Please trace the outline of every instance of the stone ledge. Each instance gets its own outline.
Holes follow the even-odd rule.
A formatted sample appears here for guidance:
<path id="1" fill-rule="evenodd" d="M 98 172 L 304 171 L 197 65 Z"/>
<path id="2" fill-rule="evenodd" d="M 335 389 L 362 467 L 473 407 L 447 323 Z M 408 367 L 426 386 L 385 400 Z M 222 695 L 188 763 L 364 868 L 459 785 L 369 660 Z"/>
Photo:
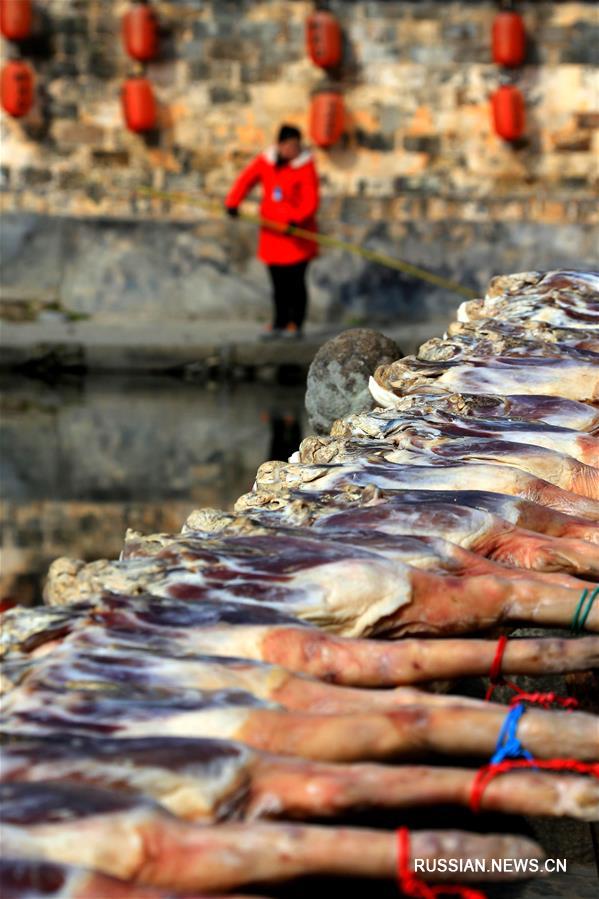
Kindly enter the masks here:
<path id="1" fill-rule="evenodd" d="M 91 322 L 4 324 L 0 333 L 0 368 L 7 370 L 25 367 L 89 370 L 93 371 L 154 372 L 180 369 L 216 371 L 224 375 L 235 374 L 235 369 L 259 369 L 291 365 L 307 368 L 318 349 L 323 343 L 347 328 L 308 326 L 306 336 L 300 340 L 259 341 L 260 329 L 255 325 L 204 322 L 149 325 L 130 327 L 99 325 Z M 396 341 L 404 353 L 411 352 L 422 342 L 442 330 L 446 322 L 435 319 L 431 321 L 381 327 L 382 332 Z"/>

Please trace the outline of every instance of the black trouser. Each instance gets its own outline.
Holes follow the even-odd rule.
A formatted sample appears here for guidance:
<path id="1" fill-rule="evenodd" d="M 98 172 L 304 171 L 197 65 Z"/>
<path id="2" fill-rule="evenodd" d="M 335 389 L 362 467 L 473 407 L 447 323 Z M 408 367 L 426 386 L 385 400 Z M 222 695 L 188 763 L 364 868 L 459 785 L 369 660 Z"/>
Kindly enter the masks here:
<path id="1" fill-rule="evenodd" d="M 290 322 L 301 328 L 305 319 L 307 304 L 306 275 L 308 260 L 299 263 L 288 265 L 268 265 L 273 287 L 274 315 L 273 329 L 284 329 Z"/>

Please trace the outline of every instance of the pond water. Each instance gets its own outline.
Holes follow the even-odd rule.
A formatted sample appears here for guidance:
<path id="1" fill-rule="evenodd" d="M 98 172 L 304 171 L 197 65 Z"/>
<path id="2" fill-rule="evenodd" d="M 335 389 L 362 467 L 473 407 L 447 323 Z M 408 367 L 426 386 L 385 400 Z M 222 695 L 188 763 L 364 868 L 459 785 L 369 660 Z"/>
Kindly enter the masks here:
<path id="1" fill-rule="evenodd" d="M 62 554 L 86 560 L 118 557 L 127 527 L 149 532 L 178 531 L 192 509 L 205 506 L 230 508 L 239 495 L 251 489 L 257 467 L 266 459 L 285 459 L 296 449 L 307 426 L 303 386 L 284 387 L 259 383 L 230 385 L 187 383 L 175 378 L 65 378 L 54 384 L 14 376 L 0 383 L 2 561 L 0 586 L 2 598 L 29 604 L 39 602 L 48 564 Z"/>

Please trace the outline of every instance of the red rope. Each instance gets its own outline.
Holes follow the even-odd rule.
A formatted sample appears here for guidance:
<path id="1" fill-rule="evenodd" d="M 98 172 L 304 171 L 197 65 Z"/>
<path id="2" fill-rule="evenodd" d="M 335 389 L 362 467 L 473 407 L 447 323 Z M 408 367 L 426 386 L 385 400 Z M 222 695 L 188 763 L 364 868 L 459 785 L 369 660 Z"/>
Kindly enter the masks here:
<path id="1" fill-rule="evenodd" d="M 410 867 L 410 837 L 408 828 L 402 827 L 397 832 L 397 877 L 400 890 L 406 895 L 418 899 L 434 899 L 445 894 L 457 896 L 463 899 L 486 899 L 485 893 L 460 885 L 442 885 L 430 886 L 418 878 Z"/>
<path id="2" fill-rule="evenodd" d="M 507 643 L 507 637 L 502 634 L 499 638 L 494 656 L 489 673 L 489 680 L 490 682 L 485 695 L 485 701 L 490 701 L 497 686 L 507 683 L 503 677 L 501 671 L 504 653 Z M 517 685 L 509 683 L 509 686 L 513 689 L 517 689 Z"/>
<path id="3" fill-rule="evenodd" d="M 523 701 L 540 705 L 547 709 L 554 705 L 558 705 L 566 709 L 573 709 L 578 707 L 578 701 L 571 697 L 562 697 L 553 692 L 525 692 L 515 683 L 504 678 L 501 671 L 504 653 L 509 639 L 503 634 L 499 639 L 489 673 L 489 684 L 485 696 L 485 701 L 490 701 L 497 686 L 504 685 L 509 687 L 515 694 L 510 701 L 510 706 Z"/>
<path id="4" fill-rule="evenodd" d="M 511 697 L 509 705 L 514 705 L 523 701 L 540 705 L 544 708 L 548 709 L 553 705 L 558 705 L 566 709 L 574 709 L 578 707 L 578 701 L 572 697 L 562 697 L 553 692 L 536 692 L 528 693 L 518 688 L 518 693 Z"/>
<path id="5" fill-rule="evenodd" d="M 490 764 L 479 769 L 474 777 L 471 789 L 470 802 L 471 809 L 475 812 L 479 811 L 484 790 L 490 781 L 497 775 L 516 769 L 542 769 L 554 771 L 571 771 L 583 774 L 589 774 L 599 779 L 599 763 L 586 763 L 571 759 L 560 759 L 544 760 L 510 759 L 494 764 Z"/>

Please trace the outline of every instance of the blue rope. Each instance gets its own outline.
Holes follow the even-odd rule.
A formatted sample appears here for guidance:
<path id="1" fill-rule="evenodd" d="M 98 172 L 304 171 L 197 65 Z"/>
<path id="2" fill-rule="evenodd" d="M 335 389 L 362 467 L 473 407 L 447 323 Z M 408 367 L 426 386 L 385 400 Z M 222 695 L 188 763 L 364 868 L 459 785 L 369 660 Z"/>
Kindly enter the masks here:
<path id="1" fill-rule="evenodd" d="M 498 764 L 507 759 L 511 759 L 524 758 L 532 761 L 534 758 L 530 752 L 523 747 L 517 735 L 517 729 L 521 718 L 527 709 L 522 703 L 518 703 L 511 708 L 508 713 L 501 728 L 494 753 L 490 761 L 491 764 Z"/>

